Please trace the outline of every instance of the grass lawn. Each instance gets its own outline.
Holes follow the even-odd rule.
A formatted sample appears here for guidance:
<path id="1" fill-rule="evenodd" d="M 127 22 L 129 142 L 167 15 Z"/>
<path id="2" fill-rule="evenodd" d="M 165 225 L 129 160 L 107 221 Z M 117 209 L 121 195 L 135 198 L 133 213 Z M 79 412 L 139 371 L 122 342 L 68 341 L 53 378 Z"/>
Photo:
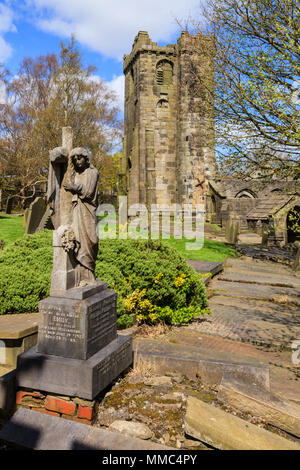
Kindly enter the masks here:
<path id="1" fill-rule="evenodd" d="M 186 250 L 186 243 L 192 243 L 193 241 L 184 238 L 180 240 L 177 240 L 173 238 L 163 240 L 174 248 L 177 249 L 184 258 L 196 260 L 221 262 L 229 256 L 238 256 L 235 250 L 229 246 L 216 241 L 205 239 L 204 246 L 201 250 Z M 23 220 L 23 217 L 17 217 L 2 215 L 0 215 L 0 240 L 4 240 L 6 245 L 20 238 L 24 235 L 24 228 L 22 224 Z"/>
<path id="2" fill-rule="evenodd" d="M 172 237 L 170 239 L 164 240 L 174 248 L 176 248 L 183 257 L 187 259 L 206 261 L 218 262 L 222 262 L 228 257 L 233 257 L 237 256 L 237 252 L 231 247 L 221 242 L 214 241 L 209 239 L 205 239 L 203 248 L 199 250 L 186 250 L 186 243 L 192 243 L 194 240 L 189 240 L 184 238 L 180 240 L 177 240 Z"/>
<path id="3" fill-rule="evenodd" d="M 15 216 L 0 215 L 0 240 L 4 240 L 5 244 L 6 245 L 11 243 L 19 238 L 23 237 L 24 233 L 24 228 L 22 224 L 23 222 L 23 217 Z"/>

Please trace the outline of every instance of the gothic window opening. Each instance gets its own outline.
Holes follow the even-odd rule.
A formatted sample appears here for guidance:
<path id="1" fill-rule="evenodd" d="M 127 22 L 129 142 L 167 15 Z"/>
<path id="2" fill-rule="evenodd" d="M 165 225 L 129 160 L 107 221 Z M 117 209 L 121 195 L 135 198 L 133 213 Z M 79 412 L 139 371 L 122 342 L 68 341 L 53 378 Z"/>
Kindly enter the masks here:
<path id="1" fill-rule="evenodd" d="M 156 69 L 156 81 L 157 85 L 166 86 L 171 85 L 173 81 L 173 67 L 172 63 L 166 60 L 165 60 L 158 62 Z"/>
<path id="2" fill-rule="evenodd" d="M 162 99 L 158 101 L 157 106 L 159 108 L 163 109 L 167 109 L 169 108 L 169 104 L 167 100 L 163 99 Z"/>

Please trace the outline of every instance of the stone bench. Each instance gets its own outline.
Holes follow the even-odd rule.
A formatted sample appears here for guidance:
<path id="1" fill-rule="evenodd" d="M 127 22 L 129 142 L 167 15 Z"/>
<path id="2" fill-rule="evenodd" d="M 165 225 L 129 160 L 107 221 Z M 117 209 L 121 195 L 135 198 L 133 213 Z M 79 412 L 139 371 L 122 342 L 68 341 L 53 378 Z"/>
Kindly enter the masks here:
<path id="1" fill-rule="evenodd" d="M 24 314 L 4 315 L 0 316 L 0 376 L 16 368 L 18 355 L 26 351 L 32 347 L 37 343 L 38 321 L 38 313 L 34 313 L 30 314 Z"/>

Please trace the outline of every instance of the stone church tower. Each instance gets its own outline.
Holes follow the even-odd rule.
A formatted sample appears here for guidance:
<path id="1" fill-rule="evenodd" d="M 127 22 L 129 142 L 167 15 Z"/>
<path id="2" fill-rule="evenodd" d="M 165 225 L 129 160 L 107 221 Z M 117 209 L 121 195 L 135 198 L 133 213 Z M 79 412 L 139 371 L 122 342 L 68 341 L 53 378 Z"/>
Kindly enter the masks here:
<path id="1" fill-rule="evenodd" d="M 209 180 L 214 180 L 216 171 L 214 144 L 213 88 L 214 84 L 213 69 L 213 43 L 211 38 L 199 34 L 192 36 L 184 31 L 175 45 L 159 46 L 149 38 L 148 32 L 140 31 L 136 37 L 130 54 L 124 56 L 125 92 L 125 130 L 121 171 L 121 192 L 128 195 L 128 203 L 156 204 L 190 203 L 195 204 L 204 202 Z"/>

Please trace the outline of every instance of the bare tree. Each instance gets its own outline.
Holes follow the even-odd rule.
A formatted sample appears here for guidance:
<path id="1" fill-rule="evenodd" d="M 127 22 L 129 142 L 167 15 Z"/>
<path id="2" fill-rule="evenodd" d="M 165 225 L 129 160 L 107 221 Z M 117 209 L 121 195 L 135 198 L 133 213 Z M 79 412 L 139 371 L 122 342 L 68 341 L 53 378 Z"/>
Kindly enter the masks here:
<path id="1" fill-rule="evenodd" d="M 64 125 L 73 127 L 75 145 L 88 148 L 95 158 L 93 163 L 98 167 L 104 158 L 110 158 L 108 155 L 121 140 L 122 127 L 118 118 L 119 110 L 116 104 L 116 97 L 99 77 L 94 75 L 94 67 L 84 67 L 75 39 L 72 37 L 68 44 L 61 43 L 61 50 L 59 58 L 54 54 L 38 57 L 37 59 L 25 58 L 21 65 L 17 76 L 7 83 L 7 101 L 0 109 L 0 139 L 1 171 L 2 181 L 10 181 L 10 187 L 15 187 L 15 196 L 23 200 L 34 195 L 36 187 L 47 180 L 49 149 L 61 145 L 61 130 Z"/>

